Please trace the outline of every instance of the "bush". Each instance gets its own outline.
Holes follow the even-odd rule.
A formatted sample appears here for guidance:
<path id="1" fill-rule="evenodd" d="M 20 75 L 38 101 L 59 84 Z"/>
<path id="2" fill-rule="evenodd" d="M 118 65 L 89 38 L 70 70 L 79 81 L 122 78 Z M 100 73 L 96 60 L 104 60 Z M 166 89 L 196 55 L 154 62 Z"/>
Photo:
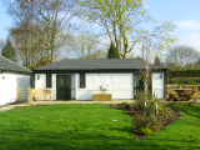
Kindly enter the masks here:
<path id="1" fill-rule="evenodd" d="M 169 80 L 169 84 L 173 84 L 184 85 L 199 85 L 200 83 L 200 78 L 198 77 L 199 78 L 193 77 L 170 77 Z"/>
<path id="2" fill-rule="evenodd" d="M 168 125 L 179 118 L 179 112 L 172 110 L 171 108 L 164 105 L 157 99 L 151 96 L 146 96 L 143 94 L 139 94 L 139 98 L 136 102 L 132 104 L 122 103 L 114 106 L 119 109 L 126 110 L 134 119 L 134 132 L 139 136 L 147 136 L 152 134 L 162 129 L 166 126 Z"/>

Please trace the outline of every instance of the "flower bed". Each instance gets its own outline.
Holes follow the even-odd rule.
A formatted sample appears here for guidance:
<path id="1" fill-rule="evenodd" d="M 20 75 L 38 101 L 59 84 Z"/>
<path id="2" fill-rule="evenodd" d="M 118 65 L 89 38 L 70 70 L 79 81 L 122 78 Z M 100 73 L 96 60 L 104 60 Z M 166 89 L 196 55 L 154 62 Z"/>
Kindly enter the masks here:
<path id="1" fill-rule="evenodd" d="M 134 124 L 134 133 L 138 135 L 139 138 L 147 136 L 159 131 L 163 129 L 175 121 L 179 119 L 180 115 L 179 111 L 173 109 L 169 107 L 161 107 L 157 113 L 156 118 L 155 116 L 151 116 L 148 110 L 144 111 L 136 105 L 132 104 L 132 105 L 123 103 L 125 104 L 123 104 L 115 105 L 116 108 L 121 109 L 127 111 L 129 115 L 133 116 Z"/>

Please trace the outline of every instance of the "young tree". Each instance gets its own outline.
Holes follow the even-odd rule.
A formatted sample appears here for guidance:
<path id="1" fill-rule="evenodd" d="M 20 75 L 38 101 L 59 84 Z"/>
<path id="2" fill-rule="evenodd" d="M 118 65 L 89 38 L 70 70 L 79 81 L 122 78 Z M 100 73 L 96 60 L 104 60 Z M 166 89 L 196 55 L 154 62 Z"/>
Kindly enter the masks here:
<path id="1" fill-rule="evenodd" d="M 133 41 L 133 35 L 136 29 L 136 23 L 137 25 L 141 21 L 145 11 L 142 8 L 144 0 L 81 0 L 82 7 L 83 6 L 86 10 L 86 15 L 89 20 L 95 21 L 101 25 L 105 30 L 106 34 L 110 39 L 111 43 L 113 43 L 116 48 L 119 52 L 121 56 L 122 59 L 125 59 L 132 50 L 135 43 L 131 41 Z"/>
<path id="2" fill-rule="evenodd" d="M 152 62 L 153 54 L 157 53 L 158 56 L 162 56 L 162 53 L 165 54 L 167 53 L 165 51 L 169 49 L 176 40 L 173 35 L 174 29 L 175 28 L 173 24 L 170 22 L 166 22 L 162 24 L 157 26 L 150 30 L 145 30 L 140 33 L 140 36 L 138 42 L 141 50 L 142 56 L 145 61 L 145 69 L 144 73 L 145 87 L 145 91 L 146 95 L 150 95 L 151 94 L 149 90 L 150 85 L 152 68 L 151 67 Z"/>
<path id="3" fill-rule="evenodd" d="M 16 51 L 12 44 L 10 40 L 7 40 L 6 44 L 2 50 L 1 54 L 2 52 L 2 56 L 3 56 L 10 60 L 15 61 L 17 60 L 16 53 Z"/>
<path id="4" fill-rule="evenodd" d="M 120 59 L 120 56 L 119 52 L 116 48 L 112 42 L 108 51 L 108 59 Z"/>
<path id="5" fill-rule="evenodd" d="M 151 85 L 152 67 L 151 68 L 153 59 L 152 54 L 155 56 L 155 52 L 157 55 L 164 51 L 170 48 L 175 39 L 173 36 L 173 31 L 174 27 L 168 23 L 166 24 L 160 25 L 156 27 L 151 30 L 148 30 L 141 32 L 139 40 L 139 45 L 142 52 L 143 59 L 145 60 L 144 65 L 145 63 L 144 73 L 143 71 L 142 75 L 144 79 L 144 86 L 145 92 L 142 94 L 138 96 L 140 96 L 137 102 L 135 107 L 141 111 L 138 112 L 143 112 L 136 119 L 136 127 L 140 130 L 138 131 L 144 134 L 144 133 L 143 129 L 146 128 L 151 130 L 153 124 L 159 124 L 160 117 L 163 113 L 163 108 L 166 106 L 162 106 L 162 110 L 161 107 L 162 104 L 160 102 L 150 90 Z M 165 115 L 169 113 L 168 111 L 164 111 Z M 141 117 L 144 119 L 141 121 Z M 146 120 L 145 123 L 143 120 Z"/>

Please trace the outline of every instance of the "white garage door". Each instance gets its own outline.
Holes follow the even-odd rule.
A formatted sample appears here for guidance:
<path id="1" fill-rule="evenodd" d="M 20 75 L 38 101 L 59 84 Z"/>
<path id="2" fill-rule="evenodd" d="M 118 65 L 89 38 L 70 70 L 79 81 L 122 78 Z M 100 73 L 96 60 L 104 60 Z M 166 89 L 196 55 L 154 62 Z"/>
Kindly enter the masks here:
<path id="1" fill-rule="evenodd" d="M 111 93 L 114 99 L 133 99 L 133 75 L 131 74 L 87 74 L 86 77 L 86 81 L 87 81 L 86 85 L 86 89 L 90 91 L 93 91 L 100 92 L 102 88 L 106 90 L 109 93 Z"/>
<path id="2" fill-rule="evenodd" d="M 153 73 L 152 76 L 152 90 L 153 94 L 156 98 L 163 99 L 164 97 L 164 73 Z"/>

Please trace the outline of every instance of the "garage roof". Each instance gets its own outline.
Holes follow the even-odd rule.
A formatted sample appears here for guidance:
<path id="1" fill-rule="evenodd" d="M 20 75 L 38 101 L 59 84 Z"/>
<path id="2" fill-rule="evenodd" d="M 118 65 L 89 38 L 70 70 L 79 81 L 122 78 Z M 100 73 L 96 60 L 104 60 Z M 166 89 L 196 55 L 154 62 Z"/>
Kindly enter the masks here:
<path id="1" fill-rule="evenodd" d="M 86 71 L 105 70 L 127 70 L 144 69 L 145 67 L 145 63 L 143 60 L 139 59 L 128 59 L 124 60 L 110 59 L 92 60 L 85 60 L 65 59 L 60 61 L 44 67 L 42 67 L 34 71 L 70 71 L 81 71 L 88 70 Z M 161 65 L 157 65 L 152 67 L 155 69 L 167 69 L 165 66 Z"/>
<path id="2" fill-rule="evenodd" d="M 0 56 L 0 70 L 3 71 L 10 72 L 25 73 L 31 73 L 29 70 L 24 67 L 21 66 L 12 61 L 9 60 L 2 56 Z"/>

